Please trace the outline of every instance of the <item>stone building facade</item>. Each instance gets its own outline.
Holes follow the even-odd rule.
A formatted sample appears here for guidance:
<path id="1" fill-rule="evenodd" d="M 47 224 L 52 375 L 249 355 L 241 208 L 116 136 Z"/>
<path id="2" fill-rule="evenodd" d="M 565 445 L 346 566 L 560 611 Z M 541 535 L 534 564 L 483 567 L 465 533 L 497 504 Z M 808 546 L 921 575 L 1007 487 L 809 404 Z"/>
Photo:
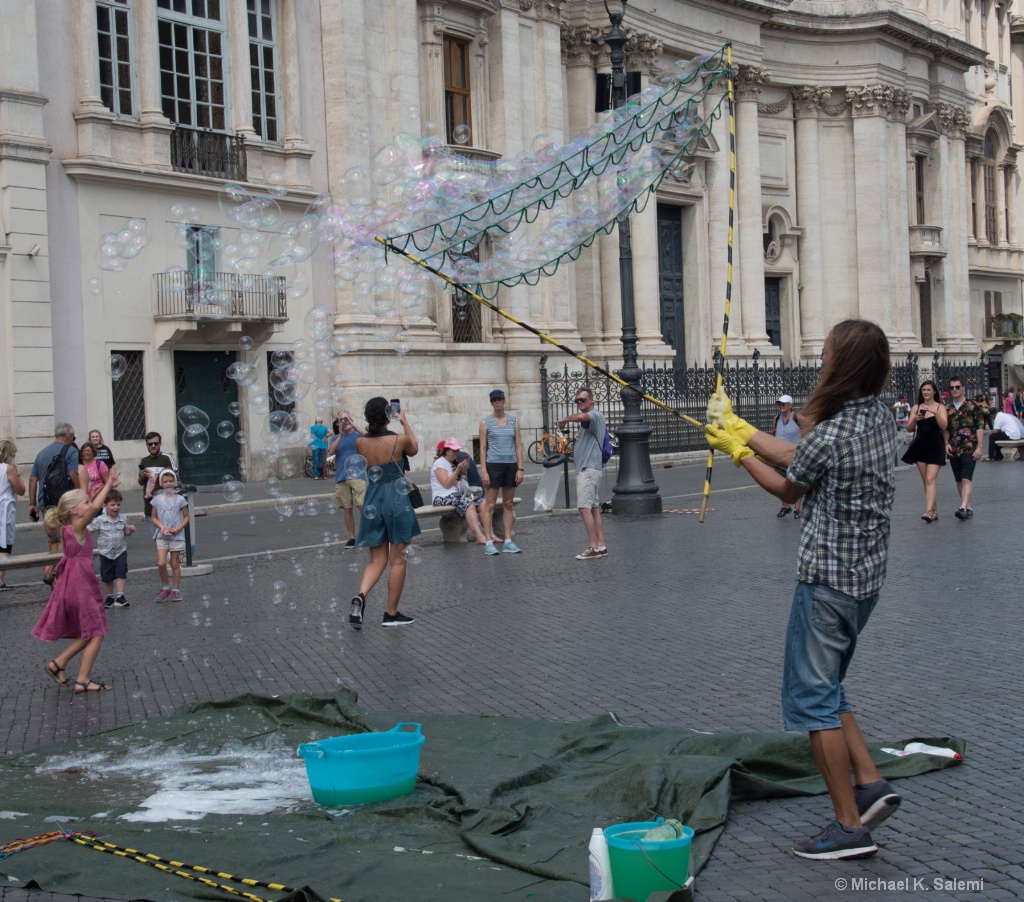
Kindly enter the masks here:
<path id="1" fill-rule="evenodd" d="M 236 399 L 248 444 L 212 443 L 208 469 L 235 473 L 240 455 L 254 479 L 262 475 L 260 413 L 223 372 L 237 358 L 254 364 L 254 384 L 266 387 L 270 355 L 308 337 L 305 318 L 315 303 L 327 306 L 352 350 L 319 372 L 320 387 L 339 388 L 338 402 L 356 410 L 371 393 L 402 397 L 430 444 L 443 435 L 473 436 L 491 386 L 505 386 L 528 431 L 540 425 L 537 339 L 513 324 L 439 291 L 426 315 L 382 327 L 353 283 L 336 283 L 327 247 L 276 280 L 258 267 L 243 282 L 245 229 L 225 206 L 225 184 L 240 183 L 255 195 L 272 191 L 279 206 L 278 231 L 400 133 L 443 133 L 445 142 L 477 160 L 509 159 L 530 151 L 538 135 L 562 143 L 594 123 L 609 69 L 605 4 L 594 0 L 163 0 L 7 0 L 0 8 L 5 44 L 0 59 L 0 341 L 0 435 L 16 437 L 24 459 L 45 442 L 55 418 L 102 431 L 120 459 L 142 457 L 144 429 L 180 439 L 175 413 L 185 402 L 209 405 L 213 418 Z M 830 325 L 846 316 L 866 316 L 883 325 L 897 353 L 992 354 L 997 382 L 1021 384 L 1021 195 L 1014 124 L 1024 113 L 1024 29 L 1008 0 L 672 0 L 654 5 L 636 0 L 625 11 L 629 84 L 643 86 L 683 60 L 733 42 L 737 180 L 730 354 L 775 357 L 793 362 L 817 356 Z M 684 174 L 666 181 L 632 226 L 636 315 L 641 358 L 704 362 L 718 343 L 725 292 L 729 182 L 727 119 L 718 118 Z M 611 234 L 539 284 L 500 291 L 500 306 L 593 358 L 615 364 L 621 352 L 618 241 Z M 144 218 L 149 241 L 119 269 L 97 269 L 101 236 Z M 224 308 L 215 317 L 195 316 L 180 288 L 200 271 L 223 274 Z M 129 374 L 113 384 L 103 368 L 112 351 L 128 356 Z M 312 416 L 312 393 L 297 404 Z"/>

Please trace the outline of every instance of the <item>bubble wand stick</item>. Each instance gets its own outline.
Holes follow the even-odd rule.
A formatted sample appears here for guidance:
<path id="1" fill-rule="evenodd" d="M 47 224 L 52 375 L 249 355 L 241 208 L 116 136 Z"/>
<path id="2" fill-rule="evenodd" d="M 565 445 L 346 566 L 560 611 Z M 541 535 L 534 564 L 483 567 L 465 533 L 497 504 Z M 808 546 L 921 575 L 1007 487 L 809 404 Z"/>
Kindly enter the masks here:
<path id="1" fill-rule="evenodd" d="M 475 301 L 530 332 L 625 388 L 635 393 L 681 420 L 703 430 L 706 426 L 699 421 L 682 413 L 654 397 L 641 391 L 593 361 L 578 353 L 524 321 L 505 311 L 462 285 L 425 261 L 395 246 L 386 238 L 376 237 L 376 241 L 380 242 L 387 249 L 404 257 L 413 263 L 427 270 L 458 290 L 463 292 Z"/>
<path id="2" fill-rule="evenodd" d="M 728 71 L 727 84 L 727 96 L 729 131 L 729 199 L 727 253 L 727 279 L 723 327 L 719 354 L 716 363 L 716 392 L 722 388 L 724 366 L 730 317 L 733 274 L 733 259 L 736 167 L 735 138 L 735 113 L 734 86 L 732 68 L 732 43 L 726 45 L 726 59 Z M 711 490 L 714 452 L 709 447 L 705 480 L 699 516 L 700 524 L 704 521 Z"/>

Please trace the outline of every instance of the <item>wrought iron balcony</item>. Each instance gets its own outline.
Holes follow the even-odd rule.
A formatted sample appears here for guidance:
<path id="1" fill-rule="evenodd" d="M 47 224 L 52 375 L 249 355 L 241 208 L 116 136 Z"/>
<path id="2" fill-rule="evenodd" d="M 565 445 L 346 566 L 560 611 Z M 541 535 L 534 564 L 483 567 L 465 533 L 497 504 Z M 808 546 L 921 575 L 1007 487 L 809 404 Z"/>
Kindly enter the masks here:
<path id="1" fill-rule="evenodd" d="M 1012 313 L 1003 313 L 987 317 L 986 322 L 986 339 L 1018 342 L 1024 339 L 1024 329 L 1022 329 L 1022 315 Z"/>
<path id="2" fill-rule="evenodd" d="M 155 274 L 158 319 L 218 320 L 241 321 L 270 321 L 283 322 L 287 320 L 286 278 L 279 276 L 247 275 L 235 273 L 208 273 L 198 277 L 189 271 L 180 270 Z"/>
<path id="3" fill-rule="evenodd" d="M 171 164 L 174 171 L 182 172 L 234 181 L 245 181 L 247 176 L 247 162 L 244 136 L 234 135 L 176 125 L 171 137 Z"/>

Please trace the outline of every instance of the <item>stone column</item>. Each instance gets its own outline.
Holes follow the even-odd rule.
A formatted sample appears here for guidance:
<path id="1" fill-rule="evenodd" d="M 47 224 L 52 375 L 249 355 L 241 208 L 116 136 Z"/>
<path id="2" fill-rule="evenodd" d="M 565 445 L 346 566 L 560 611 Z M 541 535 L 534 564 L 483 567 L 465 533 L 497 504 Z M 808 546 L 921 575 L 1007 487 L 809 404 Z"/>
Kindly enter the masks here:
<path id="1" fill-rule="evenodd" d="M 738 283 L 734 288 L 733 310 L 743 309 L 735 338 L 745 338 L 748 345 L 765 349 L 770 348 L 765 326 L 764 266 L 761 200 L 761 180 L 757 101 L 763 85 L 769 81 L 771 72 L 760 66 L 739 66 L 735 80 L 736 116 L 737 233 L 735 237 L 734 261 L 738 261 Z M 733 349 L 741 351 L 742 343 L 729 341 Z"/>
<path id="2" fill-rule="evenodd" d="M 1007 224 L 1007 242 L 1011 247 L 1018 248 L 1018 219 L 1017 210 L 1018 188 L 1018 178 L 1016 153 L 1012 151 L 1007 154 L 1005 165 L 1005 190 L 1008 200 L 1006 208 L 1008 217 Z"/>
<path id="3" fill-rule="evenodd" d="M 909 206 L 913 191 L 913 182 L 908 178 L 906 128 L 907 116 L 913 96 L 903 89 L 893 89 L 888 113 L 892 167 L 892 182 L 891 207 L 893 239 L 888 243 L 892 269 L 891 297 L 892 305 L 890 343 L 906 342 L 909 346 L 916 344 L 916 335 L 913 329 L 912 303 L 916 295 L 910 263 L 910 223 Z"/>
<path id="4" fill-rule="evenodd" d="M 995 168 L 997 243 L 1001 246 L 1005 246 L 1009 243 L 1008 234 L 1008 226 L 1006 212 L 1006 169 L 1002 164 Z"/>
<path id="5" fill-rule="evenodd" d="M 157 10 L 155 0 L 137 0 L 132 5 L 132 13 L 135 32 L 135 71 L 138 76 L 137 96 L 139 109 L 139 121 L 143 129 L 142 163 L 158 168 L 170 169 L 170 135 L 174 127 L 163 114 L 159 77 L 159 51 L 157 27 Z"/>
<path id="6" fill-rule="evenodd" d="M 443 129 L 445 121 L 444 98 L 443 37 L 445 28 L 442 6 L 427 4 L 421 7 L 421 57 L 422 76 L 420 80 L 421 106 L 421 130 L 425 122 L 430 121 L 437 123 L 438 129 Z"/>
<path id="7" fill-rule="evenodd" d="M 986 224 L 986 210 L 984 190 L 984 164 L 980 158 L 974 158 L 973 163 L 975 176 L 974 183 L 974 200 L 976 211 L 975 236 L 978 243 L 996 244 L 988 234 Z"/>
<path id="8" fill-rule="evenodd" d="M 818 137 L 818 120 L 820 103 L 831 96 L 831 88 L 803 86 L 790 90 L 793 98 L 795 120 L 797 211 L 800 225 L 803 231 L 799 241 L 799 310 L 800 358 L 813 358 L 820 354 L 826 336 L 824 274 L 824 250 L 822 246 L 820 172 Z"/>
<path id="9" fill-rule="evenodd" d="M 95 112 L 106 113 L 107 109 L 102 100 L 100 93 L 96 15 L 96 4 L 91 0 L 77 0 L 76 8 L 75 33 L 76 68 L 78 83 L 78 111 L 83 112 Z"/>
<path id="10" fill-rule="evenodd" d="M 253 127 L 248 18 L 245 7 L 242 3 L 226 4 L 226 49 L 231 61 L 231 126 L 236 133 L 244 136 L 247 142 L 256 137 L 262 140 Z M 283 36 L 285 32 L 284 21 L 292 11 L 292 2 L 278 3 L 278 72 L 279 86 L 287 85 L 286 68 L 295 69 L 294 56 L 288 54 Z M 282 105 L 287 112 L 288 104 L 282 96 Z"/>

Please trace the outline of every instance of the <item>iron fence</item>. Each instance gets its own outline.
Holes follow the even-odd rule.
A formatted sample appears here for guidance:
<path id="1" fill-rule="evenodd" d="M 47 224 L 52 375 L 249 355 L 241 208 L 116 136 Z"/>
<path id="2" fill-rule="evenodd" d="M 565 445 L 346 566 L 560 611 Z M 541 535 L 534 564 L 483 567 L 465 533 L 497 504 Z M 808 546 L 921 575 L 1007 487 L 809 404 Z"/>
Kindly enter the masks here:
<path id="1" fill-rule="evenodd" d="M 196 274 L 184 269 L 155 273 L 157 316 L 214 319 L 283 321 L 287 319 L 287 302 L 286 281 L 284 277 L 221 272 Z"/>
<path id="2" fill-rule="evenodd" d="M 234 135 L 176 125 L 170 137 L 171 147 L 171 164 L 174 171 L 183 172 L 235 181 L 245 181 L 247 177 L 247 160 L 244 136 Z"/>
<path id="3" fill-rule="evenodd" d="M 772 430 L 778 398 L 786 393 L 794 398 L 794 408 L 800 410 L 817 385 L 821 370 L 820 360 L 789 365 L 777 359 L 762 361 L 757 351 L 750 359 L 728 358 L 723 371 L 723 383 L 737 413 L 761 430 Z M 572 370 L 567 362 L 561 369 L 547 370 L 547 354 L 540 359 L 541 398 L 546 432 L 559 418 L 575 413 L 575 393 L 584 386 L 593 393 L 596 407 L 603 413 L 613 432 L 621 425 L 624 414 L 620 386 L 590 369 Z M 641 363 L 640 389 L 683 414 L 705 422 L 707 402 L 716 385 L 715 364 L 680 366 L 663 363 Z M 948 359 L 937 353 L 931 358 L 924 358 L 931 366 L 921 367 L 922 359 L 912 353 L 894 361 L 889 385 L 880 397 L 890 407 L 905 396 L 913 404 L 921 379 L 932 378 L 943 388 L 950 375 L 961 375 L 970 396 L 987 391 L 987 368 L 979 358 Z M 703 431 L 644 400 L 641 406 L 644 422 L 651 428 L 650 445 L 651 454 L 707 449 Z"/>

